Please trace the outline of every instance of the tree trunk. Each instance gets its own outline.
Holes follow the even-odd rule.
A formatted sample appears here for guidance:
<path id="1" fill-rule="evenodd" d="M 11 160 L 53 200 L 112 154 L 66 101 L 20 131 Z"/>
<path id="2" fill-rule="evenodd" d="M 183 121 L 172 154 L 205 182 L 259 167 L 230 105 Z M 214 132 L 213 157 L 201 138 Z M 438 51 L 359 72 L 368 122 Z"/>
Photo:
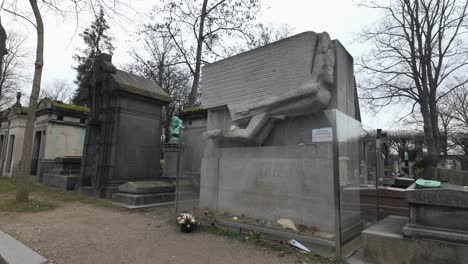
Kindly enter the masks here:
<path id="1" fill-rule="evenodd" d="M 204 35 L 204 26 L 206 15 L 207 4 L 208 0 L 204 0 L 203 3 L 202 10 L 200 18 L 200 23 L 198 35 L 197 45 L 196 62 L 194 75 L 194 79 L 192 85 L 191 91 L 189 97 L 188 103 L 188 107 L 193 107 L 195 104 L 197 97 L 200 78 L 201 68 L 201 61 L 203 44 L 204 38 L 203 33 Z"/>
<path id="2" fill-rule="evenodd" d="M 425 138 L 427 144 L 428 154 L 431 160 L 435 161 L 438 160 L 438 154 L 436 158 L 434 153 L 437 153 L 435 144 L 433 132 L 434 131 L 433 126 L 433 124 L 431 120 L 431 115 L 426 103 L 425 105 L 424 101 L 420 106 L 421 106 L 421 112 L 423 119 L 424 127 L 423 125 Z"/>
<path id="3" fill-rule="evenodd" d="M 440 159 L 440 151 L 441 147 L 439 125 L 439 118 L 437 109 L 437 105 L 436 101 L 435 96 L 431 96 L 429 100 L 430 118 L 430 119 L 432 126 L 432 136 L 434 144 L 433 143 L 434 147 L 432 154 L 431 152 L 432 159 L 434 162 L 434 167 Z M 431 90 L 436 91 L 436 87 Z"/>
<path id="4" fill-rule="evenodd" d="M 37 102 L 39 95 L 42 75 L 43 63 L 44 37 L 44 26 L 38 5 L 36 0 L 29 0 L 30 4 L 36 20 L 37 41 L 35 69 L 34 74 L 29 106 L 27 113 L 26 127 L 24 136 L 23 149 L 20 163 L 18 167 L 16 178 L 17 178 L 16 199 L 17 202 L 23 202 L 28 200 L 29 196 L 29 178 L 31 162 L 33 134 L 35 119 L 35 114 L 37 107 Z"/>

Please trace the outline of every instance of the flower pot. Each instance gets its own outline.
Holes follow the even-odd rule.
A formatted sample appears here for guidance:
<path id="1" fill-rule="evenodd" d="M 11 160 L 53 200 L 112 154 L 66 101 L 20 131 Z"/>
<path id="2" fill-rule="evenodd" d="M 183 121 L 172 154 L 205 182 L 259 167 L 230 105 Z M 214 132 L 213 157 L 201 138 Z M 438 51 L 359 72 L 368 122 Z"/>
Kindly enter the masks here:
<path id="1" fill-rule="evenodd" d="M 181 231 L 185 233 L 189 233 L 193 231 L 195 226 L 194 224 L 181 224 L 180 227 Z"/>

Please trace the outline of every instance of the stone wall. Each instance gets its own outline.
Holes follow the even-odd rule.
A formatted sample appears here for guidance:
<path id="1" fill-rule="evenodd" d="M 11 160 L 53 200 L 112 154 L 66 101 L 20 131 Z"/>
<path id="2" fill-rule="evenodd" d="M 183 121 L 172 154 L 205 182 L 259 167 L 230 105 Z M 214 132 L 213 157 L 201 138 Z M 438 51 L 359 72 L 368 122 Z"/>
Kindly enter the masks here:
<path id="1" fill-rule="evenodd" d="M 291 218 L 295 223 L 310 226 L 316 226 L 321 230 L 327 232 L 333 232 L 334 228 L 333 183 L 333 169 L 332 146 L 329 142 L 304 146 L 283 146 L 261 147 L 221 148 L 218 157 L 205 157 L 202 164 L 202 176 L 200 203 L 200 207 L 215 209 L 239 215 L 243 214 L 254 218 L 276 220 L 282 218 Z"/>

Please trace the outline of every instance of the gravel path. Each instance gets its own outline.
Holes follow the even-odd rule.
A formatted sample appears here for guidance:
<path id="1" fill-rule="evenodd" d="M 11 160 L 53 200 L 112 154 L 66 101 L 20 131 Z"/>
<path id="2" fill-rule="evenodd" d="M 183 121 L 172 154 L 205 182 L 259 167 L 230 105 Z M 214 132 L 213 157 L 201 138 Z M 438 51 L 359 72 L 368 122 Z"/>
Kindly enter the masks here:
<path id="1" fill-rule="evenodd" d="M 80 264 L 116 264 L 121 263 L 144 264 L 148 263 L 155 264 L 213 264 L 230 263 L 234 264 L 291 263 L 302 263 L 293 255 L 280 256 L 277 252 L 254 245 L 229 240 L 225 237 L 204 233 L 183 234 L 166 221 L 171 218 L 171 209 L 167 207 L 135 212 L 103 208 L 93 205 L 78 203 L 69 203 L 51 211 L 36 213 L 0 213 L 0 229 L 18 239 L 47 258 L 53 263 Z"/>

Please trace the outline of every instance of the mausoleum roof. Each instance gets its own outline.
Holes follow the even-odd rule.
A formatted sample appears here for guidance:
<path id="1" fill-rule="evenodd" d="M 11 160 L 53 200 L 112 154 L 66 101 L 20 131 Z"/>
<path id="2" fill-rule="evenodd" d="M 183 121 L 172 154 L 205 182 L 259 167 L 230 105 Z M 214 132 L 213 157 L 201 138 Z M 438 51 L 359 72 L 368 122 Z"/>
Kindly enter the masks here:
<path id="1" fill-rule="evenodd" d="M 171 100 L 169 95 L 156 83 L 152 80 L 127 72 L 117 69 L 116 68 L 116 73 L 112 75 L 117 83 L 119 84 L 121 90 L 127 91 L 127 92 L 157 99 L 166 102 L 170 102 Z"/>

